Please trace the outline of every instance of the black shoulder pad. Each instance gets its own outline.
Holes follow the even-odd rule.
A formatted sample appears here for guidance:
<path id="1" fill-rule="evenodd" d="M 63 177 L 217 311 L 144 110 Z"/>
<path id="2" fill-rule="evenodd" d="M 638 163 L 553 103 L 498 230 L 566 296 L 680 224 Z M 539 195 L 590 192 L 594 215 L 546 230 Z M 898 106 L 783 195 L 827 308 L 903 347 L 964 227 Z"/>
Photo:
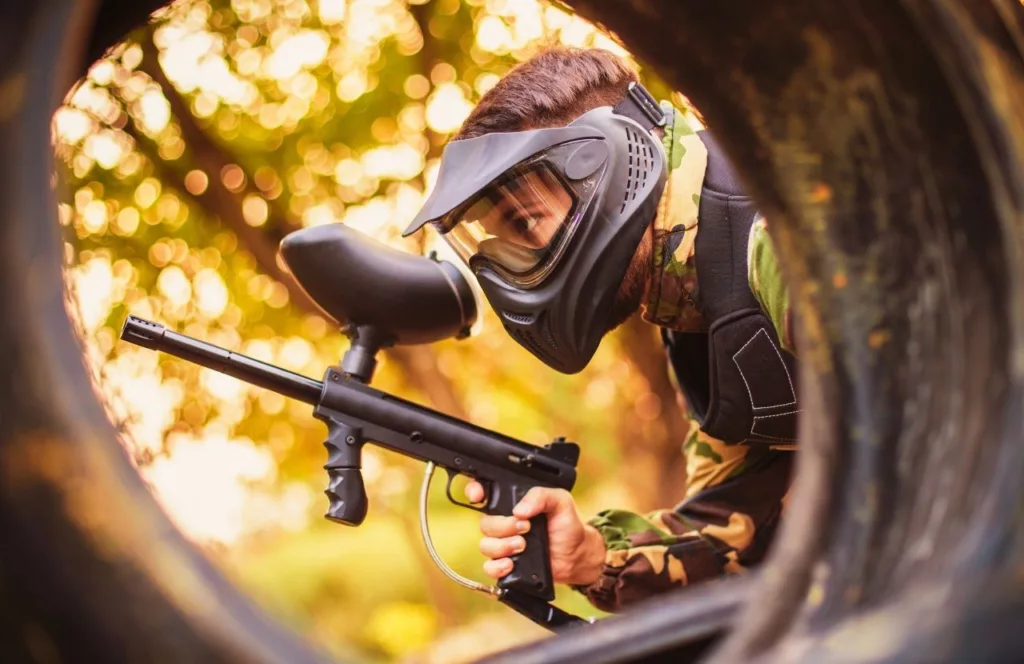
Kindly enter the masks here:
<path id="1" fill-rule="evenodd" d="M 775 329 L 749 288 L 747 254 L 750 230 L 758 212 L 752 199 L 744 193 L 741 182 L 726 155 L 708 131 L 697 133 L 708 149 L 708 163 L 700 199 L 695 255 L 699 302 L 710 329 L 705 333 L 663 333 L 663 337 L 679 383 L 691 410 L 704 432 L 727 443 L 791 444 L 796 441 L 797 423 L 796 359 L 781 348 Z"/>

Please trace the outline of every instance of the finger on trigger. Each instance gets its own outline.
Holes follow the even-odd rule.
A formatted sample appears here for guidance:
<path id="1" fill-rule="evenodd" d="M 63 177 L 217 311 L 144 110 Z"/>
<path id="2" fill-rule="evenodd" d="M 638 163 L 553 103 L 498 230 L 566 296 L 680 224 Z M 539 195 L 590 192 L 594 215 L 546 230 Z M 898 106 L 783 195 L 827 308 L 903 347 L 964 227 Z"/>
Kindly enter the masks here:
<path id="1" fill-rule="evenodd" d="M 473 481 L 467 484 L 465 488 L 465 494 L 468 500 L 472 503 L 478 503 L 483 501 L 485 496 L 485 492 L 482 485 L 479 482 Z"/>

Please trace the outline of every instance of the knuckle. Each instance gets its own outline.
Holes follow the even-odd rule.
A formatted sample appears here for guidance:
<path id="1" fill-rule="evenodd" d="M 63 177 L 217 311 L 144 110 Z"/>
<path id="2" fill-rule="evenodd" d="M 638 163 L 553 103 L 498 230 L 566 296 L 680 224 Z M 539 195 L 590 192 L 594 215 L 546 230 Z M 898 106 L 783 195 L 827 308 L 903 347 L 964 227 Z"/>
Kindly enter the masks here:
<path id="1" fill-rule="evenodd" d="M 546 504 L 548 498 L 547 489 L 544 487 L 533 487 L 522 497 L 521 503 L 527 503 L 539 506 L 542 506 Z"/>
<path id="2" fill-rule="evenodd" d="M 553 511 L 563 509 L 572 504 L 573 499 L 570 493 L 564 489 L 550 488 L 546 488 L 544 493 L 549 511 Z"/>
<path id="3" fill-rule="evenodd" d="M 573 501 L 571 494 L 565 489 L 550 489 L 552 498 L 561 506 L 571 504 Z"/>

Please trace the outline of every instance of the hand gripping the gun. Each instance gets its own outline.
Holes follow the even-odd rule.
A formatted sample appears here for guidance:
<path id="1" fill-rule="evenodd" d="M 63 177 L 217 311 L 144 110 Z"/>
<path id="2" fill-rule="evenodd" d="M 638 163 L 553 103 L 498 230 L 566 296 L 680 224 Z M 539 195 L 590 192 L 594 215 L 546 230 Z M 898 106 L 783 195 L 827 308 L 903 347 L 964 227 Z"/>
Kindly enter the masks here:
<path id="1" fill-rule="evenodd" d="M 555 583 L 586 587 L 599 579 L 605 567 L 606 545 L 603 537 L 597 529 L 583 520 L 570 493 L 563 489 L 537 486 L 531 489 L 513 509 L 512 517 L 493 515 L 483 516 L 479 528 L 484 536 L 480 542 L 480 552 L 489 559 L 483 565 L 485 573 L 498 580 L 515 570 L 511 557 L 524 550 L 527 543 L 524 536 L 529 531 L 533 517 L 544 514 L 548 521 L 548 541 L 551 569 Z M 482 485 L 473 480 L 464 491 L 471 502 L 479 502 L 486 493 Z"/>
<path id="2" fill-rule="evenodd" d="M 162 351 L 313 405 L 315 417 L 327 424 L 328 519 L 355 527 L 363 522 L 369 505 L 361 473 L 361 451 L 364 444 L 375 444 L 427 463 L 420 503 L 421 530 L 429 553 L 445 574 L 458 583 L 496 596 L 500 601 L 538 623 L 552 629 L 584 621 L 549 604 L 554 597 L 546 515 L 532 517 L 523 551 L 512 557 L 513 569 L 492 588 L 460 577 L 438 558 L 430 537 L 426 508 L 430 481 L 436 467 L 444 468 L 449 475 L 447 493 L 453 503 L 491 515 L 511 516 L 514 508 L 534 486 L 570 490 L 575 483 L 579 446 L 561 439 L 539 448 L 387 394 L 369 386 L 379 349 L 393 344 L 427 343 L 448 337 L 465 335 L 475 319 L 477 308 L 470 287 L 453 264 L 394 251 L 338 224 L 297 231 L 282 242 L 282 255 L 301 286 L 326 313 L 342 324 L 352 343 L 339 366 L 327 369 L 321 382 L 164 328 L 164 326 L 131 316 L 125 322 L 120 338 L 147 348 Z M 473 478 L 484 491 L 478 503 L 459 502 L 451 494 L 452 479 L 461 474 Z"/>

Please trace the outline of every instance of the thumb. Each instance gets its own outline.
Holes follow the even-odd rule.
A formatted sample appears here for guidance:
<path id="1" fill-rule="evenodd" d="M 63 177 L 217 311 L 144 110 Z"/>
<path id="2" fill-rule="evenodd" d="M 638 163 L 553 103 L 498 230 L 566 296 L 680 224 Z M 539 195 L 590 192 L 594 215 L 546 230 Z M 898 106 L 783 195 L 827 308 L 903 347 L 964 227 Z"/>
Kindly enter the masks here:
<path id="1" fill-rule="evenodd" d="M 513 515 L 520 519 L 529 519 L 542 513 L 555 514 L 572 505 L 571 495 L 566 491 L 559 489 L 553 489 L 541 487 L 534 487 L 528 491 L 524 497 L 513 509 Z"/>

